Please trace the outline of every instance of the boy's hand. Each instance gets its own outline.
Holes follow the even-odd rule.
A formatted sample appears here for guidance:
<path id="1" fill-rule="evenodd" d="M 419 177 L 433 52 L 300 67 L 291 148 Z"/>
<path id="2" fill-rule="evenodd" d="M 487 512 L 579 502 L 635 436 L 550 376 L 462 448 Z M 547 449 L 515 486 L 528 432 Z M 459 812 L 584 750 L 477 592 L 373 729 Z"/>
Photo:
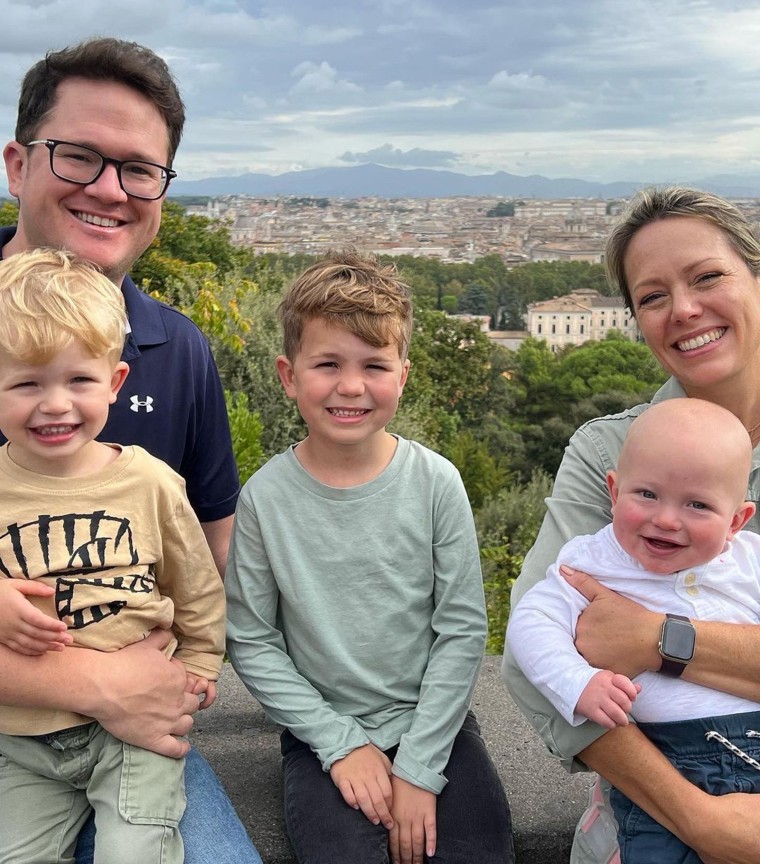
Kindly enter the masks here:
<path id="1" fill-rule="evenodd" d="M 604 727 L 610 729 L 620 726 L 626 726 L 629 722 L 627 715 L 631 710 L 632 705 L 641 689 L 641 685 L 635 684 L 627 677 L 607 670 L 601 670 L 594 675 L 583 690 L 576 706 L 576 712 Z"/>
<path id="2" fill-rule="evenodd" d="M 54 594 L 55 588 L 33 580 L 1 578 L 0 583 L 0 643 L 21 654 L 29 656 L 36 656 L 44 654 L 48 651 L 61 651 L 73 642 L 73 637 L 69 634 L 65 623 L 43 613 L 27 600 L 27 596 L 49 597 Z"/>
<path id="3" fill-rule="evenodd" d="M 423 864 L 424 857 L 432 858 L 435 853 L 437 840 L 436 817 L 437 798 L 435 794 L 414 785 L 394 775 L 391 779 L 393 793 L 392 812 L 394 823 L 389 836 L 389 846 L 393 864 Z"/>
<path id="4" fill-rule="evenodd" d="M 347 804 L 355 809 L 361 809 L 365 816 L 375 825 L 383 824 L 386 829 L 391 830 L 395 824 L 390 812 L 392 793 L 390 777 L 391 763 L 384 753 L 371 743 L 357 748 L 331 766 L 330 771 L 331 777 Z"/>
<path id="5" fill-rule="evenodd" d="M 200 697 L 203 693 L 204 698 L 199 701 L 199 708 L 204 709 L 210 707 L 216 699 L 217 693 L 216 682 L 210 681 L 204 677 L 188 672 L 187 677 L 186 692 Z"/>

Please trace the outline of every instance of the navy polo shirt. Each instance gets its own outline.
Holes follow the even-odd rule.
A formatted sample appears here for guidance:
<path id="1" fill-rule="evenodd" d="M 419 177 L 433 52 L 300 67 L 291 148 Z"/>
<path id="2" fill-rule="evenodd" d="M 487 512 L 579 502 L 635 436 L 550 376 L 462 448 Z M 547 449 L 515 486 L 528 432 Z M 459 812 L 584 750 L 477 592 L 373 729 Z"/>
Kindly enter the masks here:
<path id="1" fill-rule="evenodd" d="M 155 300 L 137 288 L 128 275 L 122 285 L 131 331 L 128 335 L 122 357 L 130 366 L 130 371 L 115 404 L 111 406 L 107 423 L 99 438 L 104 441 L 139 445 L 166 462 L 185 479 L 188 497 L 201 522 L 215 521 L 233 514 L 239 490 L 239 482 L 232 449 L 229 425 L 220 378 L 206 338 L 193 322 L 177 310 Z M 15 228 L 1 228 L 0 233 L 0 257 L 2 248 L 15 234 Z"/>

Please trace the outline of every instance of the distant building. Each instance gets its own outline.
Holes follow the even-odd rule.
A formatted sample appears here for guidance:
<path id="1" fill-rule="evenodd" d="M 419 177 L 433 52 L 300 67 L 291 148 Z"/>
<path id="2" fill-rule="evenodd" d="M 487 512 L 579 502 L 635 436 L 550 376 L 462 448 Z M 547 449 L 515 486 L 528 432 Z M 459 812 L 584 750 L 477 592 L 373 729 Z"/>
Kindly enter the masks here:
<path id="1" fill-rule="evenodd" d="M 466 323 L 474 323 L 479 327 L 480 331 L 487 334 L 490 330 L 490 321 L 491 319 L 489 315 L 480 315 L 465 313 L 458 313 L 448 316 Z"/>
<path id="2" fill-rule="evenodd" d="M 616 330 L 632 341 L 636 341 L 638 333 L 635 321 L 623 304 L 622 298 L 604 296 L 592 289 L 579 289 L 568 295 L 529 304 L 527 313 L 529 333 L 533 338 L 545 340 L 553 351 L 567 345 L 578 345 L 590 340 L 603 340 L 610 330 Z"/>
<path id="3" fill-rule="evenodd" d="M 530 334 L 526 331 L 490 331 L 486 334 L 491 340 L 495 344 L 513 351 L 518 351 L 524 341 Z"/>
<path id="4" fill-rule="evenodd" d="M 529 254 L 531 262 L 542 261 L 583 261 L 591 263 L 602 263 L 604 252 L 604 240 L 587 240 L 583 243 L 580 239 L 573 243 L 547 243 L 534 246 Z M 575 227 L 579 234 L 583 233 L 580 229 L 580 223 Z"/>

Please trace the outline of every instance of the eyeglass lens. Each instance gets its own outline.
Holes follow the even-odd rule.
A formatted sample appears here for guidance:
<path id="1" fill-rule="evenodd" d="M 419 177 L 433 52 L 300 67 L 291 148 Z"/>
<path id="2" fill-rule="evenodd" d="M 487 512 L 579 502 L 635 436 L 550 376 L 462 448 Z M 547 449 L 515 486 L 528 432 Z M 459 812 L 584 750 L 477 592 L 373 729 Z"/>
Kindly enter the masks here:
<path id="1" fill-rule="evenodd" d="M 94 151 L 80 146 L 64 143 L 57 143 L 52 150 L 52 169 L 59 178 L 73 182 L 84 184 L 92 183 L 100 173 L 104 162 L 103 156 Z M 122 187 L 127 194 L 144 198 L 157 198 L 162 193 L 167 181 L 166 172 L 160 166 L 138 161 L 126 161 L 117 166 Z"/>

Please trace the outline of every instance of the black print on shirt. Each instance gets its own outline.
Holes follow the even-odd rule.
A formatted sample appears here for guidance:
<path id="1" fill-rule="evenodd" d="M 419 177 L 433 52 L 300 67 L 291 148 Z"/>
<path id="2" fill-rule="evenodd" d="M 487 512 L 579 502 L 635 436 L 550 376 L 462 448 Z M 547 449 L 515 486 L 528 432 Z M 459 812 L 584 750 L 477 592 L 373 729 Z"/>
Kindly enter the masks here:
<path id="1" fill-rule="evenodd" d="M 86 514 L 40 515 L 36 520 L 21 524 L 11 523 L 0 537 L 0 574 L 9 577 L 36 578 L 42 576 L 56 579 L 55 610 L 58 618 L 65 621 L 70 629 L 78 630 L 118 614 L 128 603 L 123 594 L 152 594 L 155 583 L 153 567 L 125 574 L 125 569 L 139 564 L 139 557 L 128 518 L 113 516 L 101 510 Z M 108 570 L 119 567 L 119 575 L 108 576 Z"/>

